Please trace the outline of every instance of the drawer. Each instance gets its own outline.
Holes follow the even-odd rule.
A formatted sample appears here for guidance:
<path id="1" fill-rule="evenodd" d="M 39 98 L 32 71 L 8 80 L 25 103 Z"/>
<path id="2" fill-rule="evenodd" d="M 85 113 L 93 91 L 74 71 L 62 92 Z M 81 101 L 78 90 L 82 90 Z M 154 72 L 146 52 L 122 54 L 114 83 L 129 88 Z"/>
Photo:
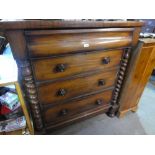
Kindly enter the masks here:
<path id="1" fill-rule="evenodd" d="M 75 54 L 68 56 L 55 58 L 51 58 L 38 60 L 33 60 L 32 63 L 33 68 L 34 72 L 35 78 L 37 81 L 50 80 L 58 79 L 59 78 L 63 78 L 68 76 L 72 76 L 80 73 L 84 73 L 88 71 L 90 71 L 111 68 L 109 67 L 114 67 L 120 64 L 122 53 L 123 50 L 111 50 L 109 51 L 103 51 L 83 53 L 79 54 Z"/>
<path id="2" fill-rule="evenodd" d="M 27 44 L 29 52 L 30 57 L 37 57 L 53 55 L 61 54 L 72 53 L 79 51 L 93 50 L 100 49 L 116 48 L 121 47 L 125 47 L 130 46 L 132 42 L 133 28 L 110 28 L 106 29 L 93 29 L 63 30 L 41 30 L 35 31 L 37 30 L 31 31 L 26 31 L 25 33 L 27 40 Z"/>
<path id="3" fill-rule="evenodd" d="M 45 110 L 44 115 L 44 119 L 46 124 L 51 123 L 53 123 L 63 121 L 69 117 L 80 113 L 93 108 L 103 108 L 103 109 L 108 107 L 112 96 L 112 90 L 110 90 L 94 95 L 84 98 L 82 98 L 78 100 L 68 103 L 60 105 L 58 105 L 47 110 Z"/>
<path id="4" fill-rule="evenodd" d="M 80 77 L 68 80 L 59 81 L 52 83 L 43 84 L 39 86 L 38 87 L 38 91 L 39 99 L 42 104 L 55 104 L 58 102 L 64 101 L 65 100 L 70 99 L 81 96 L 87 94 L 91 93 L 91 92 L 103 90 L 103 89 L 114 86 L 116 77 L 117 75 L 117 69 L 106 72 L 103 72 Z"/>

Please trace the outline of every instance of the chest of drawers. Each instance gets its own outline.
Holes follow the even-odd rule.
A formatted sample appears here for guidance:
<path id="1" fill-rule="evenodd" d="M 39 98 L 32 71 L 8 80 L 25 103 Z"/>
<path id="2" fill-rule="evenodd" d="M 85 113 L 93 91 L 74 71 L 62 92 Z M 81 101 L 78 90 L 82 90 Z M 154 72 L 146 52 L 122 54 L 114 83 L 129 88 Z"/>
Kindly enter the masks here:
<path id="1" fill-rule="evenodd" d="M 6 36 L 10 43 L 13 53 L 18 65 L 19 73 L 19 79 L 27 104 L 29 105 L 36 131 L 45 133 L 72 123 L 104 112 L 113 118 L 118 110 L 119 106 L 118 99 L 122 88 L 128 63 L 133 50 L 137 43 L 139 36 L 140 29 L 143 24 L 142 22 L 132 21 L 115 21 L 111 22 L 105 21 L 74 21 L 52 20 L 25 20 L 27 21 L 4 22 L 0 22 L 0 29 L 5 31 Z"/>

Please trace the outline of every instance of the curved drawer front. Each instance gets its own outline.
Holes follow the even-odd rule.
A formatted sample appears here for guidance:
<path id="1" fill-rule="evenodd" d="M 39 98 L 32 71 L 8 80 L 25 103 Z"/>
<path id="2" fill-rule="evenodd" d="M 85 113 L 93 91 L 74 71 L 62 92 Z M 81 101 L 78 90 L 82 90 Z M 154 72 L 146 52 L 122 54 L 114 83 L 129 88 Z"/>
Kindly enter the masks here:
<path id="1" fill-rule="evenodd" d="M 80 73 L 84 73 L 88 71 L 93 71 L 101 69 L 106 69 L 110 67 L 114 67 L 120 64 L 120 60 L 122 55 L 122 51 L 124 50 L 114 50 L 110 51 L 105 51 L 86 53 L 76 54 L 65 57 L 53 58 L 38 60 L 36 60 L 32 61 L 32 65 L 34 69 L 35 79 L 38 81 L 48 80 L 52 80 L 69 76 L 76 75 Z"/>
<path id="2" fill-rule="evenodd" d="M 29 55 L 32 57 L 46 56 L 53 55 L 69 53 L 72 53 L 78 51 L 82 51 L 100 49 L 114 48 L 119 47 L 123 47 L 130 46 L 132 42 L 133 28 L 111 28 L 107 29 L 94 29 L 64 30 L 59 30 L 29 31 L 25 32 L 27 39 L 27 44 L 29 51 Z"/>
<path id="3" fill-rule="evenodd" d="M 117 75 L 117 70 L 112 70 L 114 71 L 110 71 L 103 73 L 99 73 L 87 76 L 84 76 L 82 77 L 69 80 L 60 81 L 52 83 L 46 84 L 44 84 L 38 87 L 38 91 L 40 102 L 43 104 L 55 104 L 55 103 L 81 96 L 95 91 L 99 91 L 105 89 L 105 88 L 114 86 L 116 77 Z"/>
<path id="4" fill-rule="evenodd" d="M 60 105 L 58 105 L 45 111 L 44 116 L 45 122 L 46 124 L 54 122 L 62 121 L 73 115 L 80 114 L 78 113 L 83 112 L 90 109 L 94 108 L 98 108 L 100 107 L 104 109 L 105 108 L 108 106 L 112 96 L 112 91 L 110 90 L 94 95 L 90 96 L 86 98 L 77 100 L 72 102 Z"/>

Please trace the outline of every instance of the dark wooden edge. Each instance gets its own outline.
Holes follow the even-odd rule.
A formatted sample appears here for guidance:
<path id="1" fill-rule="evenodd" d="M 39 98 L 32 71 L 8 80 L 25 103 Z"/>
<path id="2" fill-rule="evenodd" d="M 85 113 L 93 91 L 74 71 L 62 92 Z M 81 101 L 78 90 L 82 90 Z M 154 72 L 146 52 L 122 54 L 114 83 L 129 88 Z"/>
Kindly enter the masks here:
<path id="1" fill-rule="evenodd" d="M 102 73 L 104 73 L 117 70 L 119 69 L 120 65 L 118 65 L 113 67 L 102 69 L 88 71 L 84 73 L 79 73 L 65 77 L 61 78 L 62 77 L 50 80 L 38 81 L 37 81 L 36 77 L 35 79 L 36 83 L 35 81 L 37 87 L 44 85 L 48 85 L 50 83 L 58 82 L 59 80 L 59 82 L 68 80 L 72 80 L 77 78 L 86 77 L 97 74 Z M 34 69 L 33 70 L 34 72 Z"/>
<path id="2" fill-rule="evenodd" d="M 112 105 L 107 114 L 108 116 L 113 117 L 117 114 L 119 108 L 119 104 L 118 99 L 119 101 L 120 94 L 124 81 L 125 76 L 128 63 L 131 51 L 131 49 L 127 49 L 129 48 L 125 49 L 122 57 L 121 62 L 120 69 L 118 73 L 117 79 L 113 93 L 112 99 L 111 101 L 111 105 Z"/>
<path id="3" fill-rule="evenodd" d="M 131 48 L 132 41 L 131 44 L 128 46 L 109 48 L 98 48 L 86 50 L 80 50 L 72 51 L 68 53 L 60 54 L 56 54 L 41 56 L 36 56 L 38 57 L 34 56 L 34 58 L 32 54 L 31 56 L 31 54 L 28 50 L 29 58 L 29 59 L 34 61 L 45 59 L 50 59 L 54 58 L 53 59 L 55 58 L 71 56 L 77 54 L 82 55 L 94 53 L 101 52 L 107 52 L 113 50 L 117 52 L 117 50 L 122 50 L 127 48 Z"/>
<path id="4" fill-rule="evenodd" d="M 48 28 L 46 29 L 59 28 L 91 28 L 95 27 L 97 28 L 108 27 L 140 27 L 144 25 L 144 22 L 140 21 L 91 21 L 73 20 L 19 20 L 15 21 L 0 21 L 0 29 L 5 29 L 3 30 L 12 29 L 43 29 Z"/>
<path id="5" fill-rule="evenodd" d="M 97 28 L 99 29 L 75 29 L 59 30 L 26 30 L 25 33 L 26 36 L 32 36 L 41 35 L 45 35 L 60 34 L 68 34 L 72 33 L 70 34 L 75 33 L 73 34 L 78 33 L 87 33 L 102 32 L 107 32 L 105 33 L 110 32 L 130 32 L 134 31 L 134 28 L 103 28 L 105 29 L 101 28 Z"/>

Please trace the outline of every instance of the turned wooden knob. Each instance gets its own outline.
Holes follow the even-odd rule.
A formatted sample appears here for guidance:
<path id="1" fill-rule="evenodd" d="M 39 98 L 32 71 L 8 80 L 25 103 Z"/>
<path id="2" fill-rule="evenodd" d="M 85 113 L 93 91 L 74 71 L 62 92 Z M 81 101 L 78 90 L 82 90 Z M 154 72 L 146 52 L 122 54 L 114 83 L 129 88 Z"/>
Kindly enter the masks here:
<path id="1" fill-rule="evenodd" d="M 98 99 L 97 101 L 96 99 L 96 104 L 99 105 L 103 104 L 103 100 L 102 99 Z"/>
<path id="2" fill-rule="evenodd" d="M 110 62 L 110 57 L 105 57 L 104 59 L 103 57 L 102 63 L 105 64 L 109 64 Z"/>
<path id="3" fill-rule="evenodd" d="M 63 89 L 59 89 L 57 93 L 58 96 L 65 96 L 67 92 L 66 90 L 62 88 Z"/>
<path id="4" fill-rule="evenodd" d="M 64 109 L 60 111 L 60 115 L 64 115 L 63 116 L 68 114 L 68 110 L 66 109 Z"/>
<path id="5" fill-rule="evenodd" d="M 57 73 L 58 72 L 64 72 L 66 68 L 66 65 L 64 64 L 57 64 L 55 69 Z"/>
<path id="6" fill-rule="evenodd" d="M 98 82 L 98 85 L 101 86 L 105 85 L 105 80 L 104 79 L 100 79 Z"/>

